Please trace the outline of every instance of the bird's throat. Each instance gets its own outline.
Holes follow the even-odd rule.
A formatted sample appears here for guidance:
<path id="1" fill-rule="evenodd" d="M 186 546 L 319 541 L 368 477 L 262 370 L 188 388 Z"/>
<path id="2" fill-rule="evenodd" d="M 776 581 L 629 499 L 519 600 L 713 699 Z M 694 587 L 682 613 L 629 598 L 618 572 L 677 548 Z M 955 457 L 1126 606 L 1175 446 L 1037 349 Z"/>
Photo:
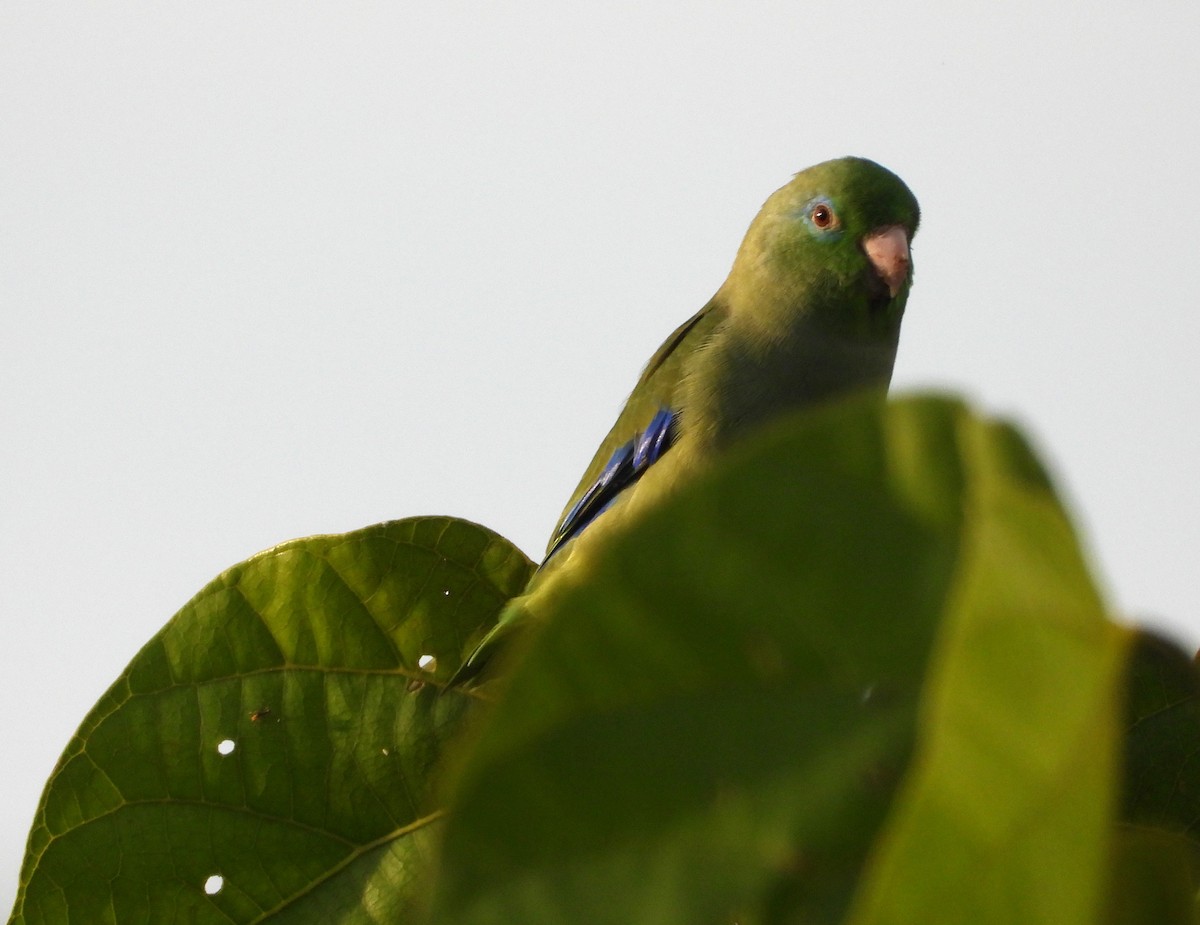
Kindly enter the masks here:
<path id="1" fill-rule="evenodd" d="M 899 318 L 891 325 L 880 325 L 881 318 L 868 319 L 864 330 L 832 327 L 807 315 L 789 329 L 766 338 L 754 330 L 740 331 L 733 322 L 697 358 L 697 374 L 688 376 L 684 414 L 692 420 L 688 424 L 715 449 L 725 448 L 771 418 L 854 392 L 875 389 L 886 393 L 893 371 L 899 335 Z"/>

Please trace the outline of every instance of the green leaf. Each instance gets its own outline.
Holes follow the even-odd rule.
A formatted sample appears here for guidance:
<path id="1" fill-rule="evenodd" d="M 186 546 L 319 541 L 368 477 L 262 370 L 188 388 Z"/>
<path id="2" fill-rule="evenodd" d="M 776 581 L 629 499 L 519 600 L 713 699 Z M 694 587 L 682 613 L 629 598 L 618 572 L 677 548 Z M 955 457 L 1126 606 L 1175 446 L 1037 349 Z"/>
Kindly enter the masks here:
<path id="1" fill-rule="evenodd" d="M 1018 446 L 1012 430 L 976 424 L 968 535 L 927 681 L 913 767 L 880 840 L 849 920 L 852 925 L 929 922 L 970 924 L 1077 925 L 1094 922 L 1103 899 L 1118 769 L 1118 716 L 1129 633 L 1104 619 L 1102 607 L 1070 526 L 1054 497 L 1014 475 L 1027 466 L 1028 454 Z"/>
<path id="2" fill-rule="evenodd" d="M 434 920 L 459 925 L 786 922 L 961 921 L 1082 922 L 1097 909 L 1114 787 L 1116 682 L 1126 635 L 1106 621 L 1069 526 L 1041 467 L 1015 432 L 941 399 L 914 399 L 890 404 L 846 403 L 783 423 L 677 494 L 582 567 L 557 569 L 526 601 L 544 624 L 517 661 L 461 772 L 444 838 Z M 993 917 L 971 919 L 983 904 Z"/>
<path id="3" fill-rule="evenodd" d="M 1200 848 L 1200 675 L 1194 662 L 1173 644 L 1147 633 L 1140 633 L 1130 661 L 1126 713 L 1126 768 L 1122 797 L 1122 819 L 1141 826 L 1155 826 L 1186 835 L 1196 848 Z"/>
<path id="4" fill-rule="evenodd" d="M 533 566 L 515 547 L 485 528 L 452 518 L 429 517 L 387 523 L 344 535 L 307 538 L 278 546 L 228 570 L 199 593 L 146 645 L 84 721 L 50 778 L 34 819 L 12 925 L 289 922 L 358 923 L 398 920 L 424 901 L 432 824 L 441 816 L 434 775 L 446 744 L 460 726 L 470 699 L 460 692 L 440 697 L 441 686 L 488 629 L 504 602 L 523 587 Z"/>
<path id="5" fill-rule="evenodd" d="M 1136 634 L 1126 673 L 1124 757 L 1120 809 L 1121 824 L 1115 834 L 1112 871 L 1108 890 L 1107 919 L 1108 925 L 1189 925 L 1200 920 L 1195 906 L 1200 877 L 1200 673 L 1192 659 L 1171 642 L 1146 632 Z"/>

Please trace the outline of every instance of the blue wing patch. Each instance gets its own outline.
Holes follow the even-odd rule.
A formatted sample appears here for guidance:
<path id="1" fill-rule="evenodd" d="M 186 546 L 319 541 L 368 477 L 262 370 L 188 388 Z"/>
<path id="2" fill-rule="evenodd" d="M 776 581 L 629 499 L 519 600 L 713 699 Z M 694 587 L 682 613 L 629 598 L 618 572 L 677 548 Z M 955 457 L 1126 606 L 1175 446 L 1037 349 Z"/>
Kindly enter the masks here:
<path id="1" fill-rule="evenodd" d="M 662 407 L 655 415 L 645 430 L 614 452 L 601 474 L 566 515 L 554 535 L 543 565 L 569 540 L 576 536 L 615 501 L 619 494 L 638 480 L 673 444 L 677 436 L 677 413 Z"/>

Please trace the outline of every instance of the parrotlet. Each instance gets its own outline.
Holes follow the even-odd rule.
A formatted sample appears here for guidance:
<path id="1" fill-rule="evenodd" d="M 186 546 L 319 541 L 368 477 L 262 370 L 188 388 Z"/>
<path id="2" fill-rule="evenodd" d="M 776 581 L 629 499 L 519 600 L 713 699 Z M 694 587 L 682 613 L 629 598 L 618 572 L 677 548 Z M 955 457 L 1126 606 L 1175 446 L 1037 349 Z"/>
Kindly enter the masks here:
<path id="1" fill-rule="evenodd" d="M 913 277 L 911 243 L 919 222 L 919 204 L 902 179 L 878 164 L 860 157 L 844 157 L 806 168 L 768 198 L 745 234 L 726 280 L 703 308 L 674 331 L 651 357 L 619 416 L 584 473 L 550 539 L 545 559 L 524 593 L 505 610 L 498 625 L 469 658 L 459 675 L 474 675 L 503 638 L 527 616 L 527 607 L 541 588 L 566 573 L 581 569 L 605 540 L 757 428 L 783 414 L 856 391 L 886 392 L 892 375 L 902 321 Z"/>

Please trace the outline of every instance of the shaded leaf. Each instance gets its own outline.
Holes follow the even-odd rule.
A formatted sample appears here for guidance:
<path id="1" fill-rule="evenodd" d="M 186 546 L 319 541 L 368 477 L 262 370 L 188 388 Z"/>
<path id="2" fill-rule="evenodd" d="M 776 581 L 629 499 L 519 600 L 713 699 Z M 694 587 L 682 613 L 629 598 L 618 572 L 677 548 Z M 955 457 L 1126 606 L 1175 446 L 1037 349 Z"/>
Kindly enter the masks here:
<path id="1" fill-rule="evenodd" d="M 1122 819 L 1144 826 L 1156 826 L 1187 835 L 1195 847 L 1200 849 L 1200 672 L 1192 661 L 1174 644 L 1145 632 L 1137 635 L 1128 671 L 1128 692 L 1126 712 L 1125 771 L 1122 798 Z"/>
<path id="2" fill-rule="evenodd" d="M 86 718 L 50 778 L 34 819 L 12 925 L 173 923 L 396 921 L 423 900 L 431 824 L 440 816 L 433 773 L 469 702 L 464 693 L 440 696 L 441 685 L 489 628 L 502 604 L 524 586 L 532 565 L 514 546 L 483 527 L 450 518 L 429 517 L 387 523 L 344 535 L 307 538 L 278 546 L 226 571 L 198 594 L 148 643 Z"/>
<path id="3" fill-rule="evenodd" d="M 1120 816 L 1122 823 L 1115 832 L 1106 921 L 1115 925 L 1170 925 L 1200 921 L 1195 905 L 1200 881 L 1200 702 L 1200 673 L 1192 659 L 1170 641 L 1144 631 L 1137 633 L 1126 670 L 1125 728 Z"/>

